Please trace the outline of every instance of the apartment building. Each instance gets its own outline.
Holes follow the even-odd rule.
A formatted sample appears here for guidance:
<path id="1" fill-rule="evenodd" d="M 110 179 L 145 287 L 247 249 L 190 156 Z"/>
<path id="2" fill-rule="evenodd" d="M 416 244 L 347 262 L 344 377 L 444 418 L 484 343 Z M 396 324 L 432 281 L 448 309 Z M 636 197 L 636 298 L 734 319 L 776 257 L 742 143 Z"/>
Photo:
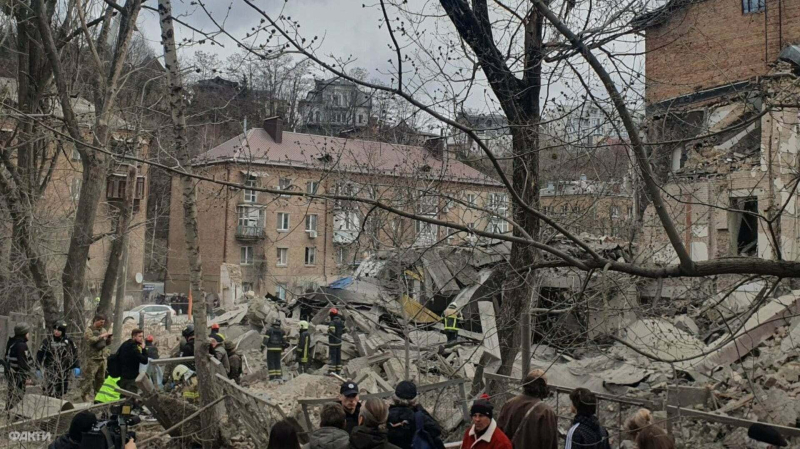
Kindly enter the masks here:
<path id="1" fill-rule="evenodd" d="M 338 77 L 325 80 L 315 80 L 315 86 L 299 104 L 301 119 L 300 130 L 307 133 L 323 135 L 337 136 L 346 131 L 352 131 L 367 127 L 370 122 L 372 107 L 372 99 L 370 95 L 360 90 L 355 83 Z"/>
<path id="2" fill-rule="evenodd" d="M 584 175 L 577 181 L 550 181 L 545 188 L 540 189 L 540 200 L 541 210 L 550 217 L 555 219 L 569 230 L 578 234 L 585 232 L 597 236 L 628 237 L 630 233 L 631 219 L 633 215 L 633 192 L 626 178 L 623 182 L 609 181 L 591 181 Z"/>
<path id="3" fill-rule="evenodd" d="M 444 244 L 479 243 L 477 236 L 395 214 L 358 200 L 378 201 L 395 210 L 500 233 L 511 231 L 505 218 L 510 216 L 508 196 L 497 182 L 451 158 L 441 149 L 441 139 L 434 140 L 427 146 L 407 146 L 364 140 L 339 138 L 283 131 L 282 120 L 276 117 L 265 120 L 262 128 L 254 128 L 223 143 L 194 160 L 194 169 L 203 175 L 245 186 L 241 190 L 203 181 L 197 184 L 199 237 L 204 270 L 204 288 L 225 298 L 231 295 L 221 277 L 232 263 L 241 267 L 242 288 L 262 294 L 270 293 L 283 298 L 331 281 L 345 273 L 366 256 L 382 250 Z M 182 205 L 173 200 L 170 216 L 167 292 L 187 292 L 189 287 L 188 265 L 185 254 Z M 260 192 L 254 188 L 328 196 L 324 198 Z M 180 184 L 173 179 L 173 198 L 180 198 Z"/>

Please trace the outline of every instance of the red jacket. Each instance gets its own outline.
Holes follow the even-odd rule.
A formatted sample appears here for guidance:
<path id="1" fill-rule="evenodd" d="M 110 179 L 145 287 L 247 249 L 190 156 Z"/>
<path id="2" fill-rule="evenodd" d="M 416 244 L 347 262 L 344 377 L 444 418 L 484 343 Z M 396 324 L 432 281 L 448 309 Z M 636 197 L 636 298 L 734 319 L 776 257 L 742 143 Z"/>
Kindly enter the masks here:
<path id="1" fill-rule="evenodd" d="M 512 444 L 508 438 L 497 425 L 496 421 L 492 419 L 491 423 L 484 434 L 477 438 L 474 429 L 474 425 L 469 428 L 465 433 L 462 442 L 461 449 L 512 449 Z"/>

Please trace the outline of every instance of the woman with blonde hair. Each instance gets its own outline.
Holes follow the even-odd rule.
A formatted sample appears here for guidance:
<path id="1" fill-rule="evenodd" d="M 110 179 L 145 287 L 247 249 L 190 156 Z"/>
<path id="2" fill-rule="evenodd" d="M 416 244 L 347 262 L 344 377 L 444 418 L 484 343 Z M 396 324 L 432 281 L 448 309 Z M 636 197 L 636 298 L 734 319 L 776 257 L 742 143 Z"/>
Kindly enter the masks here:
<path id="1" fill-rule="evenodd" d="M 625 429 L 634 441 L 638 449 L 675 449 L 675 445 L 673 439 L 662 429 L 654 423 L 652 413 L 647 409 L 641 408 L 625 422 Z"/>
<path id="2" fill-rule="evenodd" d="M 375 398 L 370 398 L 361 405 L 358 421 L 358 426 L 354 427 L 350 435 L 350 449 L 399 449 L 398 447 L 388 442 L 388 436 L 386 428 L 386 424 L 388 416 L 389 407 L 383 400 Z"/>

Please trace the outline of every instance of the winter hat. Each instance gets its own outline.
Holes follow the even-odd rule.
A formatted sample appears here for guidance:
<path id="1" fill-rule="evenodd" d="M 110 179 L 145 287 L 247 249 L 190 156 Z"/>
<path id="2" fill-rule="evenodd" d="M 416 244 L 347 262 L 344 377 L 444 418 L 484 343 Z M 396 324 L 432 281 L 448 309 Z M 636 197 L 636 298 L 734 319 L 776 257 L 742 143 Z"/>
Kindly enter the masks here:
<path id="1" fill-rule="evenodd" d="M 757 441 L 780 447 L 784 447 L 788 445 L 787 441 L 783 438 L 777 430 L 771 426 L 760 423 L 755 423 L 750 426 L 748 430 L 748 437 Z"/>
<path id="2" fill-rule="evenodd" d="M 83 433 L 90 431 L 97 422 L 97 417 L 91 412 L 86 410 L 77 414 L 70 423 L 68 434 L 69 438 L 76 442 L 81 442 Z"/>
<path id="3" fill-rule="evenodd" d="M 17 337 L 22 337 L 29 333 L 31 330 L 31 328 L 29 324 L 25 322 L 22 322 L 15 325 L 14 330 L 14 336 Z"/>
<path id="4" fill-rule="evenodd" d="M 479 413 L 488 417 L 491 418 L 493 417 L 493 405 L 489 401 L 489 396 L 484 393 L 479 399 L 474 402 L 470 410 L 470 415 L 475 415 L 473 414 Z"/>
<path id="5" fill-rule="evenodd" d="M 401 381 L 397 386 L 395 390 L 395 394 L 399 399 L 406 400 L 414 400 L 417 396 L 417 387 L 413 382 L 409 381 Z"/>

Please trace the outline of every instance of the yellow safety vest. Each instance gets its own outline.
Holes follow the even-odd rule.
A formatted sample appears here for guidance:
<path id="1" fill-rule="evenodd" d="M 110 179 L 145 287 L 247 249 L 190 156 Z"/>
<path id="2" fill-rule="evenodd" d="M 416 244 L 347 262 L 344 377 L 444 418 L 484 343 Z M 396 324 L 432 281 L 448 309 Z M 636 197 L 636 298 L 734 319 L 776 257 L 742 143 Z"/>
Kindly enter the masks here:
<path id="1" fill-rule="evenodd" d="M 457 320 L 458 319 L 456 315 L 452 315 L 450 316 L 445 316 L 444 319 L 444 330 L 449 331 L 447 330 L 451 330 L 458 331 Z"/>
<path id="2" fill-rule="evenodd" d="M 118 401 L 121 399 L 120 393 L 115 390 L 120 379 L 119 377 L 115 378 L 108 376 L 105 380 L 102 386 L 95 396 L 94 401 L 98 403 L 106 403 Z"/>

